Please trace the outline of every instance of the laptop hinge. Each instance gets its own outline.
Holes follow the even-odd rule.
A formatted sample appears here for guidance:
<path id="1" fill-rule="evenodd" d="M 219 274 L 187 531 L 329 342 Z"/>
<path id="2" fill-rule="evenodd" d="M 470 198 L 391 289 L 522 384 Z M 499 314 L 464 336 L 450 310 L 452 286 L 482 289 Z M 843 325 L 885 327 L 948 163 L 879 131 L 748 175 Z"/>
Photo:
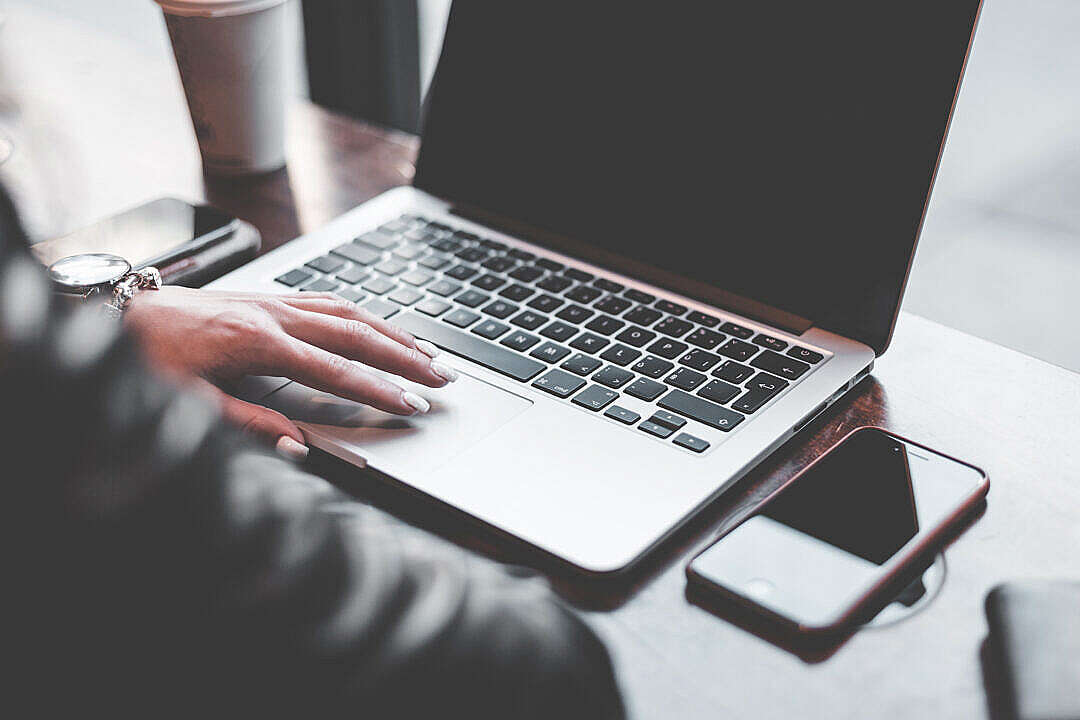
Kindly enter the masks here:
<path id="1" fill-rule="evenodd" d="M 617 254 L 582 241 L 578 241 L 481 209 L 464 205 L 455 205 L 450 208 L 451 213 L 494 230 L 538 244 L 593 264 L 608 268 L 626 276 L 643 281 L 730 311 L 795 335 L 801 335 L 814 325 L 811 320 L 703 282 L 696 281 Z"/>

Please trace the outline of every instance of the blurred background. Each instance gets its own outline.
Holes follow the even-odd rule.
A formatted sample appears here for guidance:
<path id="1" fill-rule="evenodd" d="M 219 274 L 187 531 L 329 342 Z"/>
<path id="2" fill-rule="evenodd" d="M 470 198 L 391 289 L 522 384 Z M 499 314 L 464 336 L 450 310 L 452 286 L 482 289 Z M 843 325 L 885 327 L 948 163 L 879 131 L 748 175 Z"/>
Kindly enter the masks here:
<path id="1" fill-rule="evenodd" d="M 1080 373 L 1080 336 L 1075 316 L 1080 307 L 1080 51 L 1080 4 L 1072 0 L 987 0 L 904 302 L 903 309 Z M 79 208 L 125 208 L 146 199 L 128 186 L 118 188 L 94 181 L 96 163 L 128 162 L 163 175 L 161 186 L 187 187 L 201 171 L 193 142 L 190 157 L 162 159 L 138 151 L 156 133 L 190 133 L 190 124 L 160 10 L 151 0 L 4 0 L 0 5 L 0 137 L 12 142 L 12 156 L 0 165 L 0 177 L 17 177 L 16 192 L 35 236 L 57 236 L 96 219 Z M 420 103 L 438 58 L 450 0 L 292 0 L 289 9 L 289 92 L 336 111 L 409 133 L 417 132 Z M 101 127 L 124 111 L 125 99 L 152 90 L 160 99 L 155 116 L 124 127 L 125 156 L 116 158 L 116 139 L 102 139 L 100 152 L 64 153 L 69 137 L 81 127 Z M 58 123 L 55 109 L 69 106 L 72 73 L 90 102 L 78 103 L 83 116 Z M 41 35 L 27 30 L 49 24 L 50 47 L 22 39 Z M 329 218 L 300 218 L 304 231 Z M 131 70 L 119 79 L 107 70 L 120 66 Z M 59 193 L 66 199 L 62 207 L 49 201 Z"/>

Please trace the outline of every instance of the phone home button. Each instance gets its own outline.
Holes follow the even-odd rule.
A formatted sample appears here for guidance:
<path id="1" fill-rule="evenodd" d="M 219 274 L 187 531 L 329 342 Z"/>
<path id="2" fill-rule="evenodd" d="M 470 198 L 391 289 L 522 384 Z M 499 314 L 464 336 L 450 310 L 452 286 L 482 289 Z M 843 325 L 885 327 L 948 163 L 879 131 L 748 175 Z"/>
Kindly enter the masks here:
<path id="1" fill-rule="evenodd" d="M 774 585 L 768 580 L 761 578 L 754 578 L 746 582 L 744 587 L 746 594 L 750 597 L 760 599 L 768 596 L 774 591 Z"/>

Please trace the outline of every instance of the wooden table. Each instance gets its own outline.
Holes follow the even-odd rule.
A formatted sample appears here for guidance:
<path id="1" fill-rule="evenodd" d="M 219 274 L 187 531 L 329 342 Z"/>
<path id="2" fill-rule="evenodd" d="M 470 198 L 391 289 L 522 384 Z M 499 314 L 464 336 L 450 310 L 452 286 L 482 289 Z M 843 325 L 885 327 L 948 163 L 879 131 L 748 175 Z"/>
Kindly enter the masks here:
<path id="1" fill-rule="evenodd" d="M 993 718 L 993 673 L 985 673 L 980 651 L 986 632 L 982 601 L 990 587 L 1006 579 L 1080 577 L 1080 437 L 1080 376 L 912 315 L 902 313 L 893 344 L 872 375 L 805 432 L 774 455 L 618 587 L 588 587 L 562 576 L 554 578 L 566 595 L 578 602 L 609 643 L 632 714 L 643 718 L 784 717 Z M 150 59 L 53 17 L 25 9 L 11 11 L 0 51 L 0 128 L 14 138 L 17 153 L 0 171 L 19 197 L 36 231 L 57 234 L 151 197 L 170 193 L 212 202 L 258 226 L 269 249 L 314 228 L 384 190 L 410 180 L 418 140 L 337 116 L 300 101 L 289 109 L 288 170 L 255 180 L 204 183 L 175 72 L 167 53 Z M 750 512 L 757 501 L 852 428 L 875 423 L 979 465 L 992 477 L 987 509 L 947 550 L 947 576 L 941 592 L 924 610 L 894 626 L 861 631 L 842 645 L 811 653 L 791 647 L 723 608 L 704 609 L 687 601 L 682 565 L 691 552 Z M 382 490 L 321 457 L 313 468 L 366 490 L 373 502 L 464 545 L 509 559 L 529 561 L 520 551 L 492 541 L 462 521 Z"/>

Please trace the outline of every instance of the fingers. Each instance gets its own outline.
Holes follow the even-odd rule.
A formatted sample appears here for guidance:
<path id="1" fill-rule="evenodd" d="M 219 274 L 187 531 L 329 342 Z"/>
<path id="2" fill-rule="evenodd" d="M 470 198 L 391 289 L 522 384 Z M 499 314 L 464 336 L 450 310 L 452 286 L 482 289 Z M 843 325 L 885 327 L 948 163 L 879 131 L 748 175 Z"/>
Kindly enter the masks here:
<path id="1" fill-rule="evenodd" d="M 457 377 L 457 373 L 447 366 L 435 361 L 419 350 L 401 343 L 379 332 L 368 323 L 326 314 L 294 310 L 284 314 L 280 321 L 283 329 L 293 337 L 348 359 L 357 361 L 431 387 L 442 387 Z"/>
<path id="2" fill-rule="evenodd" d="M 393 414 L 410 415 L 427 412 L 431 405 L 423 398 L 385 379 L 365 370 L 361 366 L 342 356 L 282 333 L 275 336 L 266 348 L 264 361 L 271 370 L 263 371 L 286 376 L 310 387 L 374 407 Z"/>
<path id="3" fill-rule="evenodd" d="M 265 441 L 274 446 L 279 453 L 290 459 L 301 460 L 307 456 L 308 452 L 304 437 L 298 427 L 284 415 L 271 409 L 246 402 L 227 394 L 208 382 L 206 386 L 216 398 L 226 419 L 244 431 Z"/>
<path id="4" fill-rule="evenodd" d="M 281 300 L 292 307 L 302 310 L 334 316 L 367 324 L 385 336 L 409 348 L 417 349 L 431 357 L 439 353 L 430 343 L 419 341 L 411 334 L 388 321 L 363 309 L 356 305 L 328 293 L 304 293 L 282 296 Z"/>

